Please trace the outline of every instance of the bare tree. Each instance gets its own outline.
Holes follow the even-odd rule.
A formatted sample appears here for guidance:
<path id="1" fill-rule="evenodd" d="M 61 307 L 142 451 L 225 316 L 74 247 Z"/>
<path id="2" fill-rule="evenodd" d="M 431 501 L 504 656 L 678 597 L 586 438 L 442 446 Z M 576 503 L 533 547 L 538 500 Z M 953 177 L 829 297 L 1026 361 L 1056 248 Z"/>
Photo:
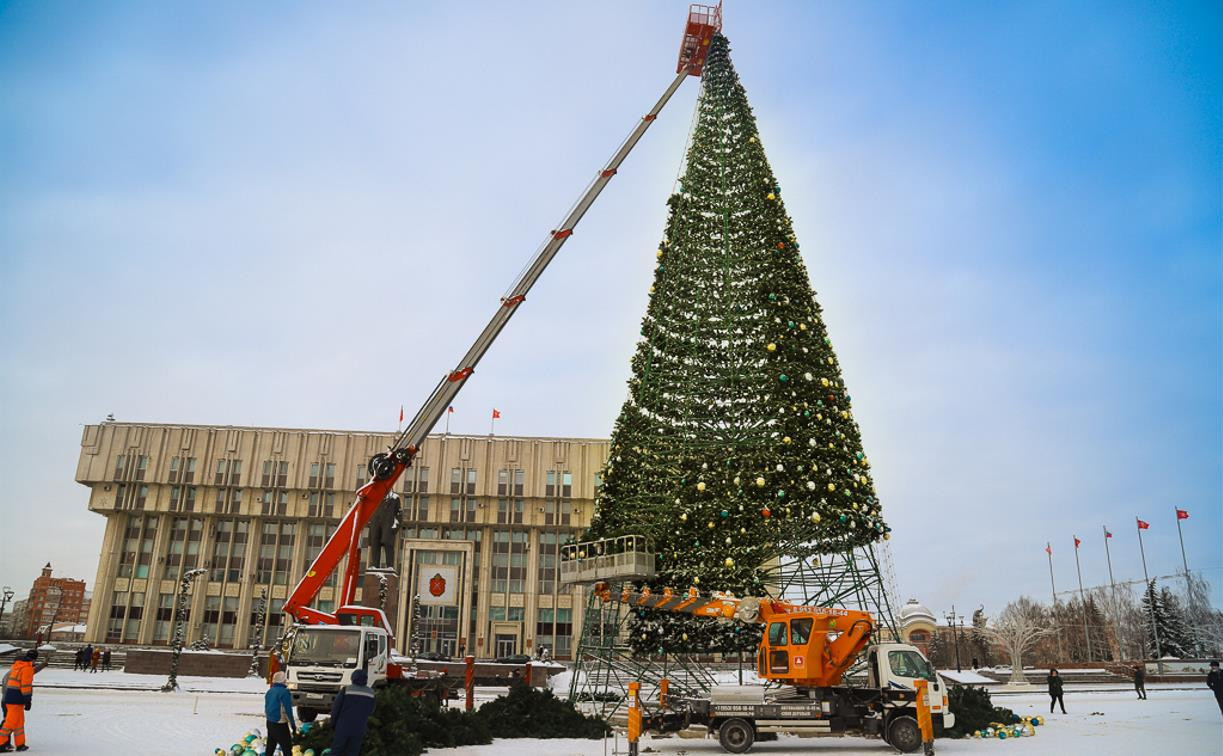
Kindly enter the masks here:
<path id="1" fill-rule="evenodd" d="M 981 631 L 1001 645 L 1010 653 L 1012 670 L 1010 683 L 1025 683 L 1022 660 L 1024 652 L 1032 648 L 1038 639 L 1055 631 L 1049 621 L 1049 614 L 1045 607 L 1024 595 L 1007 606 L 1000 614 L 991 627 L 981 628 Z"/>

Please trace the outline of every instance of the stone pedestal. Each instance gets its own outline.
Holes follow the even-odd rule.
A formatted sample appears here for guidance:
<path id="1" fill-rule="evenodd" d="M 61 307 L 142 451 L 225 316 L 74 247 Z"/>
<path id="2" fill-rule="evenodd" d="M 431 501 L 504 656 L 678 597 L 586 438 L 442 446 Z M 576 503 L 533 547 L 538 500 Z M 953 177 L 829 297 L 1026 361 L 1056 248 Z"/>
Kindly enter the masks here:
<path id="1" fill-rule="evenodd" d="M 391 625 L 391 630 L 401 651 L 404 647 L 404 643 L 400 636 L 399 617 L 399 592 L 398 583 L 399 577 L 395 571 L 387 568 L 369 568 L 362 578 L 360 603 L 364 606 L 383 609 Z M 383 577 L 386 582 L 386 598 L 385 605 L 379 605 L 380 587 Z"/>

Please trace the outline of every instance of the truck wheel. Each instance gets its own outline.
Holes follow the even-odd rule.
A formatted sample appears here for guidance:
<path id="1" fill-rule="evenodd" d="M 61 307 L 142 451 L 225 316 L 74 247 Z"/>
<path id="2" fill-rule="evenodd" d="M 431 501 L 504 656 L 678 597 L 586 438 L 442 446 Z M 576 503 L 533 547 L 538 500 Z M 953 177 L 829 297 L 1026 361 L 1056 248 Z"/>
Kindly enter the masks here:
<path id="1" fill-rule="evenodd" d="M 297 710 L 298 714 L 298 719 L 303 722 L 313 722 L 317 719 L 319 712 L 315 709 L 301 707 L 299 706 Z"/>
<path id="2" fill-rule="evenodd" d="M 755 738 L 754 726 L 749 722 L 739 717 L 725 720 L 719 729 L 719 741 L 722 747 L 728 752 L 737 754 L 745 752 L 753 745 Z"/>
<path id="3" fill-rule="evenodd" d="M 914 717 L 905 715 L 894 717 L 887 727 L 887 742 L 902 753 L 908 753 L 916 751 L 922 746 L 922 737 L 918 723 Z"/>

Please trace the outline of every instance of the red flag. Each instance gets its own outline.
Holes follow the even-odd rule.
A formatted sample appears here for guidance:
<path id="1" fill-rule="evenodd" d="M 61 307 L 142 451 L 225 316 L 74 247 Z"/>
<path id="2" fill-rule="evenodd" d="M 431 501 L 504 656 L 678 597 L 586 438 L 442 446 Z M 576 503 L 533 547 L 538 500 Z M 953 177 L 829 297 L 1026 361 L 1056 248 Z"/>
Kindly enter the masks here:
<path id="1" fill-rule="evenodd" d="M 452 414 L 454 413 L 454 409 L 453 406 L 449 406 L 447 412 L 448 410 L 448 414 Z"/>
<path id="2" fill-rule="evenodd" d="M 1108 538 L 1112 538 L 1113 534 L 1105 528 L 1105 537 Z"/>
<path id="3" fill-rule="evenodd" d="M 1176 514 L 1177 520 L 1183 520 L 1189 518 L 1189 514 L 1187 510 L 1183 510 L 1179 508 L 1176 508 Z"/>
<path id="4" fill-rule="evenodd" d="M 399 422 L 402 423 L 404 419 L 404 409 L 402 405 L 401 406 L 401 407 L 399 415 Z"/>
<path id="5" fill-rule="evenodd" d="M 1052 552 L 1050 543 L 1049 545 L 1048 543 L 1045 550 L 1047 554 L 1051 556 Z"/>
<path id="6" fill-rule="evenodd" d="M 1137 526 L 1139 530 L 1149 529 L 1150 525 L 1149 523 L 1137 518 Z"/>
<path id="7" fill-rule="evenodd" d="M 1075 548 L 1077 549 L 1079 548 L 1081 544 L 1081 540 L 1076 537 L 1075 535 L 1074 540 Z"/>
<path id="8" fill-rule="evenodd" d="M 501 414 L 499 410 L 495 408 L 492 411 L 492 419 L 499 419 L 501 418 Z"/>

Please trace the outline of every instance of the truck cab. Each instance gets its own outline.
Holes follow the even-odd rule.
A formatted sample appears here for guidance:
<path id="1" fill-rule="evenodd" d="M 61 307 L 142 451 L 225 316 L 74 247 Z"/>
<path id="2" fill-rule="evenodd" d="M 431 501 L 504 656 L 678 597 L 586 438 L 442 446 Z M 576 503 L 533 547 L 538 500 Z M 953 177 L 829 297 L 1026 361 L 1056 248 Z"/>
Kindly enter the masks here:
<path id="1" fill-rule="evenodd" d="M 352 682 L 352 672 L 363 668 L 368 674 L 368 685 L 374 687 L 386 684 L 390 654 L 389 635 L 381 627 L 360 625 L 318 625 L 296 627 L 286 655 L 285 668 L 287 684 L 298 712 L 299 719 L 304 722 L 313 721 L 319 713 L 327 713 L 339 691 Z"/>
<path id="2" fill-rule="evenodd" d="M 927 704 L 930 710 L 936 736 L 944 729 L 954 727 L 954 716 L 948 707 L 947 686 L 920 651 L 912 645 L 900 643 L 883 643 L 869 646 L 866 653 L 867 663 L 868 686 L 873 688 L 916 691 L 916 680 L 927 680 Z"/>

